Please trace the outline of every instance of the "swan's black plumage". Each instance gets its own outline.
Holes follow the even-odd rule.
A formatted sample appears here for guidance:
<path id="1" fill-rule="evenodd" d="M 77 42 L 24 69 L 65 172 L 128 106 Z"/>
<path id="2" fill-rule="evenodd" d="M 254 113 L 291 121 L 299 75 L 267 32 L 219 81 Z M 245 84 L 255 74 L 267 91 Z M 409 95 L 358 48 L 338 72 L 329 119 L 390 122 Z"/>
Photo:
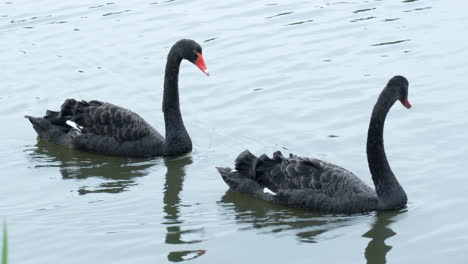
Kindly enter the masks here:
<path id="1" fill-rule="evenodd" d="M 158 156 L 170 156 L 179 155 L 191 151 L 192 143 L 183 123 L 180 110 L 178 88 L 178 77 L 181 60 L 186 59 L 195 64 L 207 74 L 207 70 L 203 60 L 201 47 L 194 40 L 180 40 L 174 44 L 168 55 L 165 76 L 163 102 L 163 110 L 165 119 L 166 133 L 166 139 L 137 114 L 127 109 L 108 103 L 97 101 L 79 101 L 72 99 L 68 99 L 63 103 L 59 112 L 48 110 L 45 116 L 41 118 L 26 116 L 31 122 L 39 137 L 54 143 L 64 145 L 68 147 L 110 155 L 139 157 Z M 72 128 L 66 121 L 72 121 L 77 124 L 79 128 Z"/>
<path id="2" fill-rule="evenodd" d="M 299 157 L 291 154 L 287 159 L 279 152 L 275 152 L 272 159 L 265 155 L 257 157 L 246 150 L 237 157 L 234 170 L 227 168 L 217 168 L 230 189 L 238 192 L 276 203 L 323 212 L 340 213 L 355 213 L 379 210 L 390 210 L 400 208 L 407 204 L 407 196 L 392 172 L 386 158 L 383 143 L 383 128 L 386 115 L 396 100 L 400 100 L 407 108 L 411 107 L 407 98 L 408 83 L 405 77 L 395 76 L 388 83 L 379 97 L 372 114 L 368 135 L 367 150 L 369 166 L 376 189 L 375 190 L 368 186 L 352 173 L 339 166 L 316 159 Z M 271 191 L 265 191 L 266 187 Z"/>

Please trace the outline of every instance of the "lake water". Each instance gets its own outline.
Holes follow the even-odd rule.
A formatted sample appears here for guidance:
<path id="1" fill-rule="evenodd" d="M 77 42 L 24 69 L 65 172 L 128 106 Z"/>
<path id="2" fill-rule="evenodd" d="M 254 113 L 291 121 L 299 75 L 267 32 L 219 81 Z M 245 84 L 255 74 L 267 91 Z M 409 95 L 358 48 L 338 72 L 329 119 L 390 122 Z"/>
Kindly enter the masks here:
<path id="1" fill-rule="evenodd" d="M 0 1 L 0 108 L 2 128 L 0 135 L 0 217 L 8 222 L 11 263 L 167 263 L 185 261 L 189 263 L 419 263 L 465 263 L 468 246 L 467 202 L 468 180 L 465 170 L 468 153 L 468 110 L 468 74 L 467 1 L 239 1 L 173 1 L 20 1 Z M 396 103 L 387 119 L 385 141 L 390 164 L 409 197 L 408 207 L 396 212 L 355 215 L 327 215 L 286 208 L 229 192 L 214 166 L 231 166 L 238 153 L 248 148 L 255 154 L 272 153 L 276 150 L 324 159 L 347 168 L 372 186 L 365 153 L 366 134 L 372 107 L 389 78 L 397 73 L 409 79 L 409 98 L 414 106 L 410 111 Z M 182 38 L 191 38 L 201 43 L 211 76 L 207 77 L 187 61 L 182 64 L 180 78 L 181 107 L 185 123 L 194 144 L 194 152 L 178 158 L 132 159 L 102 156 L 70 150 L 39 140 L 24 115 L 41 116 L 46 109 L 57 109 L 66 98 L 107 101 L 132 109 L 162 132 L 164 127 L 161 109 L 163 75 L 167 53 L 172 44 Z"/>

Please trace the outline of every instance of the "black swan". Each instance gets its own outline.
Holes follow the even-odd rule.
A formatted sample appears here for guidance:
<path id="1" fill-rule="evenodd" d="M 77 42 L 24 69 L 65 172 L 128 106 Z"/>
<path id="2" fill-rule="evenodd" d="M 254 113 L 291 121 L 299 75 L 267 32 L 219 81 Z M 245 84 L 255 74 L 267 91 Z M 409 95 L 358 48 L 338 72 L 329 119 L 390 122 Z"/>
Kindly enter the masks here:
<path id="1" fill-rule="evenodd" d="M 48 110 L 43 118 L 27 116 L 40 138 L 58 144 L 77 149 L 111 155 L 134 157 L 175 156 L 192 151 L 192 142 L 184 126 L 179 105 L 178 78 L 181 61 L 185 59 L 193 63 L 207 75 L 210 75 L 203 59 L 201 46 L 193 40 L 184 39 L 175 43 L 169 51 L 165 72 L 164 88 L 162 108 L 165 121 L 165 138 L 136 113 L 115 105 L 98 101 L 77 101 L 73 99 L 68 99 L 62 104 L 60 112 Z"/>
<path id="2" fill-rule="evenodd" d="M 407 202 L 407 195 L 397 180 L 388 163 L 384 149 L 383 134 L 386 115 L 397 99 L 407 108 L 412 108 L 408 98 L 408 82 L 406 78 L 401 76 L 394 76 L 388 83 L 381 93 L 373 109 L 368 132 L 367 147 L 368 162 L 373 181 L 375 185 L 375 190 L 368 186 L 352 173 L 339 166 L 316 159 L 300 157 L 291 154 L 289 158 L 284 158 L 279 151 L 275 152 L 272 159 L 268 158 L 265 154 L 257 158 L 247 150 L 241 153 L 235 161 L 235 169 L 225 168 L 217 168 L 223 179 L 229 186 L 231 190 L 265 200 L 294 207 L 304 208 L 319 212 L 338 213 L 359 213 L 378 210 L 392 210 L 404 207 Z"/>

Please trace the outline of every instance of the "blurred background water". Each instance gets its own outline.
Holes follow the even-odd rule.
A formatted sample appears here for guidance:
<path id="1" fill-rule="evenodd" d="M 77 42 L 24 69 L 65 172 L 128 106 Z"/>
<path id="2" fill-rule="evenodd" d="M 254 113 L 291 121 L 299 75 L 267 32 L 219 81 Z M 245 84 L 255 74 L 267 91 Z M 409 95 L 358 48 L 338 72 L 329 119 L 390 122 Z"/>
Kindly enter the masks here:
<path id="1" fill-rule="evenodd" d="M 2 132 L 0 136 L 0 217 L 8 221 L 11 263 L 165 263 L 187 261 L 193 263 L 386 263 L 465 263 L 468 248 L 467 203 L 468 179 L 464 171 L 468 153 L 467 88 L 468 78 L 467 3 L 460 1 L 243 1 L 237 0 L 215 1 L 142 1 L 11 1 L 0 1 L 0 107 Z M 230 166 L 239 152 L 249 148 L 254 154 L 271 153 L 276 150 L 324 159 L 347 168 L 372 186 L 365 153 L 366 134 L 372 107 L 389 78 L 398 73 L 410 80 L 409 98 L 414 107 L 408 111 L 397 103 L 387 117 L 385 140 L 389 162 L 409 197 L 408 208 L 395 212 L 346 216 L 320 214 L 282 207 L 229 192 L 214 166 Z M 194 144 L 194 152 L 178 158 L 132 159 L 102 156 L 70 150 L 39 140 L 24 115 L 40 116 L 48 109 L 57 109 L 66 98 L 108 101 L 133 110 L 163 132 L 163 118 L 161 110 L 163 75 L 166 55 L 173 43 L 182 38 L 191 38 L 201 43 L 211 76 L 207 78 L 187 61 L 182 64 L 179 84 L 183 117 Z"/>

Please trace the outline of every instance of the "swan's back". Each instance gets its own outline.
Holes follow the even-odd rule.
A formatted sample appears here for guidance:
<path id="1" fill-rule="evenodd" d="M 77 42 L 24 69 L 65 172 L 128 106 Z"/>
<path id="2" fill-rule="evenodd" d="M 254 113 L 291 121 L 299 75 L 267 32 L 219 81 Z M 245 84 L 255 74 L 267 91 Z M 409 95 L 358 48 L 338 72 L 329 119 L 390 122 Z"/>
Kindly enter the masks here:
<path id="1" fill-rule="evenodd" d="M 60 111 L 58 112 L 48 110 L 46 114 L 43 118 L 27 117 L 31 122 L 39 136 L 44 139 L 55 143 L 78 149 L 111 155 L 134 156 L 152 156 L 159 155 L 163 153 L 164 138 L 142 118 L 137 114 L 129 110 L 109 103 L 105 103 L 98 101 L 77 101 L 73 99 L 67 99 L 62 105 Z M 71 121 L 78 127 L 72 128 L 67 122 Z"/>
<path id="2" fill-rule="evenodd" d="M 119 142 L 135 141 L 148 136 L 156 132 L 146 121 L 133 111 L 108 103 L 104 103 L 96 101 L 92 101 L 89 103 L 83 101 L 79 102 L 73 100 L 72 103 L 64 103 L 61 110 L 61 116 L 68 116 L 76 123 L 83 128 L 83 133 L 90 133 L 96 135 L 101 135 L 111 137 Z"/>
<path id="3" fill-rule="evenodd" d="M 258 198 L 296 207 L 307 208 L 315 211 L 349 213 L 361 212 L 375 210 L 378 200 L 375 191 L 364 183 L 352 173 L 339 166 L 316 159 L 299 157 L 292 155 L 288 158 L 283 157 L 280 152 L 274 152 L 272 160 L 265 155 L 257 158 L 248 151 L 243 151 L 236 160 L 236 170 L 219 169 L 223 178 L 232 190 L 254 196 Z M 263 190 L 267 188 L 273 192 Z"/>

